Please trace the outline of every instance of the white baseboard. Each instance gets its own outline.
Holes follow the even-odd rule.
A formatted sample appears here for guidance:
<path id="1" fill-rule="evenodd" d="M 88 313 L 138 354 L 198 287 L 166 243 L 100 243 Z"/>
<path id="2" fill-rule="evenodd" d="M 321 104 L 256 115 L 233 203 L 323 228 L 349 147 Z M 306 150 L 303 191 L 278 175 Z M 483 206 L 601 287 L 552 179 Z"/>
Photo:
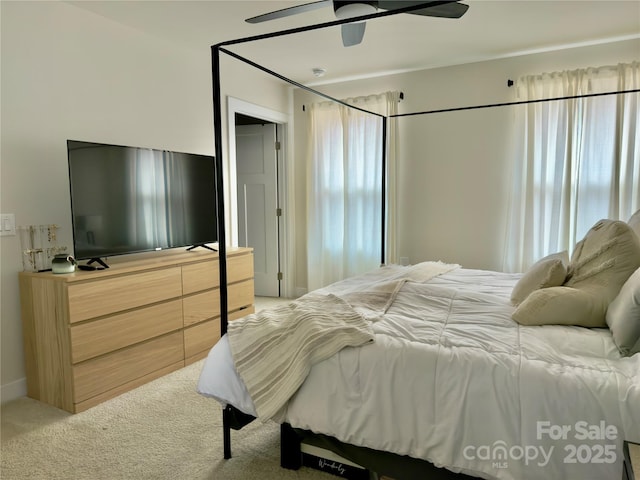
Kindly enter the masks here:
<path id="1" fill-rule="evenodd" d="M 26 378 L 23 378 L 0 386 L 0 403 L 3 404 L 27 395 L 27 387 Z"/>
<path id="2" fill-rule="evenodd" d="M 306 288 L 297 287 L 296 286 L 295 291 L 296 298 L 298 298 L 304 295 L 308 292 Z"/>

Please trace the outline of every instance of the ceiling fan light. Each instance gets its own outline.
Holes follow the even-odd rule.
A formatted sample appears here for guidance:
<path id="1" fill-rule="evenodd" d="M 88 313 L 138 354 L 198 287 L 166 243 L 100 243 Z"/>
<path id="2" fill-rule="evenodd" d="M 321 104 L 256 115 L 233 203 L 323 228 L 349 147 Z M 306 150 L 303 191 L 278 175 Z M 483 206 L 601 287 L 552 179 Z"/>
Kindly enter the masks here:
<path id="1" fill-rule="evenodd" d="M 333 3 L 336 17 L 341 20 L 376 13 L 377 10 L 375 2 L 339 2 L 337 1 Z"/>

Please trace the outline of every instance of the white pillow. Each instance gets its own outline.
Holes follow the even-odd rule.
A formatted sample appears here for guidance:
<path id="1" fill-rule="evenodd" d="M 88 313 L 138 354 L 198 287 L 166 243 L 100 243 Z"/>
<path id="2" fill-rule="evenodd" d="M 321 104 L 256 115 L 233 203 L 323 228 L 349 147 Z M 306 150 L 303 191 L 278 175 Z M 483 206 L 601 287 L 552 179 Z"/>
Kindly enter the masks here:
<path id="1" fill-rule="evenodd" d="M 523 302 L 531 293 L 539 289 L 557 286 L 561 286 L 565 281 L 567 274 L 567 266 L 569 262 L 569 258 L 567 250 L 549 255 L 539 260 L 528 269 L 516 284 L 512 290 L 511 299 L 512 304 L 516 306 Z"/>
<path id="2" fill-rule="evenodd" d="M 628 279 L 623 285 L 618 295 L 611 303 L 608 307 L 606 314 L 606 322 L 610 329 L 615 343 L 623 355 L 631 355 L 640 352 L 640 267 Z"/>

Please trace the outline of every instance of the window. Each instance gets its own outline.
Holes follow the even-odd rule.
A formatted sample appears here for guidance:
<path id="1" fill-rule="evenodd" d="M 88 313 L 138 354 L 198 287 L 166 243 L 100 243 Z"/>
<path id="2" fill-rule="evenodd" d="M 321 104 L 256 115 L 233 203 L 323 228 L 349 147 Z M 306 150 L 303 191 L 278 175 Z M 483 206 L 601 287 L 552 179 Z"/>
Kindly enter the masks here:
<path id="1" fill-rule="evenodd" d="M 308 289 L 313 290 L 350 276 L 365 272 L 379 266 L 381 257 L 382 201 L 382 170 L 383 118 L 330 102 L 324 102 L 310 106 L 310 149 L 307 168 L 307 247 Z M 386 115 L 396 113 L 400 93 L 390 92 L 385 94 L 351 99 L 348 101 L 366 110 Z M 393 161 L 390 154 L 387 161 Z"/>
<path id="2" fill-rule="evenodd" d="M 598 219 L 607 218 L 627 220 L 640 206 L 640 137 L 639 130 L 640 94 L 635 92 L 525 104 L 519 111 L 518 118 L 521 134 L 520 148 L 514 162 L 514 186 L 508 230 L 505 266 L 506 271 L 523 271 L 543 256 L 562 250 L 571 250 Z M 609 67 L 594 68 L 524 77 L 517 81 L 518 95 L 523 100 L 546 99 L 633 90 L 640 88 L 640 62 Z"/>

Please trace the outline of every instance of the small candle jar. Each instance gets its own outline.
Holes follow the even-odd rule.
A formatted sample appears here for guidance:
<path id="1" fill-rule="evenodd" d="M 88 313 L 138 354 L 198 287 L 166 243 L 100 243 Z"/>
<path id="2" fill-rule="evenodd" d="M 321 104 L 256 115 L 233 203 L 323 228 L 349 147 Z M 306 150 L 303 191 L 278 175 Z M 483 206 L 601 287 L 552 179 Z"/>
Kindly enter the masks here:
<path id="1" fill-rule="evenodd" d="M 52 272 L 58 274 L 73 273 L 76 268 L 76 263 L 75 259 L 71 256 L 66 254 L 56 254 L 53 259 L 51 263 L 52 268 Z"/>

